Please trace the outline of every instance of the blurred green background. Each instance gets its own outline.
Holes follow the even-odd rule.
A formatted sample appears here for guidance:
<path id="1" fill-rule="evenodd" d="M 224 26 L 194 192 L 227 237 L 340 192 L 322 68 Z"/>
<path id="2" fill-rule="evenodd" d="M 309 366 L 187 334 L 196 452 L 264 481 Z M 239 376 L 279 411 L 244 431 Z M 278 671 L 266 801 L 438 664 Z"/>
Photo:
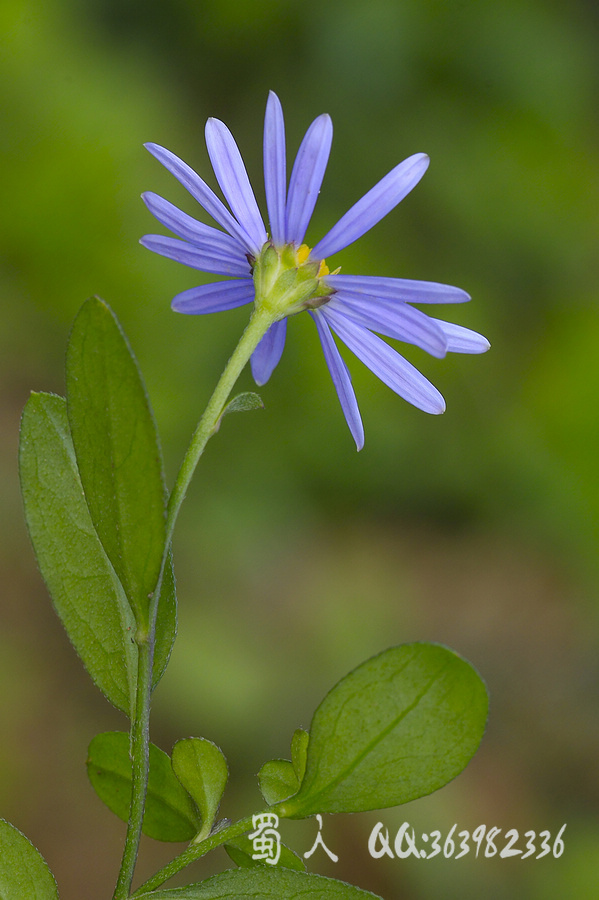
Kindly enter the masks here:
<path id="1" fill-rule="evenodd" d="M 86 0 L 4 0 L 0 9 L 0 181 L 1 185 L 0 472 L 2 499 L 0 641 L 0 815 L 14 822 L 40 848 L 57 877 L 62 900 L 103 900 L 111 895 L 125 829 L 96 799 L 85 777 L 86 746 L 97 731 L 126 727 L 85 676 L 48 602 L 24 528 L 16 468 L 19 416 L 30 389 L 63 392 L 63 356 L 70 324 L 84 298 L 99 293 L 117 313 L 138 356 L 159 422 L 169 483 L 214 383 L 247 318 L 247 309 L 197 319 L 171 313 L 170 298 L 204 276 L 147 252 L 136 241 L 156 226 L 138 196 L 149 188 L 198 215 L 183 189 L 141 147 L 148 139 L 169 146 L 214 184 L 202 135 L 209 114 L 226 121 L 238 140 L 260 199 L 262 122 L 269 88 L 284 102 L 290 158 L 310 121 L 325 110 L 334 118 L 334 149 L 307 242 L 315 242 L 353 202 L 403 157 L 425 150 L 433 162 L 422 183 L 387 219 L 333 262 L 348 272 L 439 280 L 466 288 L 474 302 L 439 313 L 488 335 L 493 348 L 486 356 L 436 360 L 410 348 L 406 354 L 446 395 L 446 415 L 431 418 L 404 403 L 347 354 L 366 428 L 366 449 L 356 454 L 308 316 L 293 320 L 283 361 L 262 393 L 266 411 L 231 417 L 208 448 L 178 526 L 175 543 L 181 631 L 169 670 L 154 698 L 153 740 L 167 750 L 182 735 L 199 734 L 218 742 L 229 759 L 232 778 L 221 812 L 235 818 L 259 803 L 254 774 L 265 759 L 286 754 L 293 729 L 307 725 L 322 695 L 349 669 L 387 646 L 411 640 L 440 640 L 467 657 L 483 674 L 491 694 L 491 716 L 483 747 L 463 774 L 442 791 L 395 811 L 325 819 L 324 838 L 341 859 L 335 867 L 316 853 L 310 868 L 340 877 L 394 900 L 596 897 L 599 869 L 597 541 L 599 537 L 597 304 L 599 17 L 591 0 L 305 0 Z M 371 860 L 366 849 L 369 831 L 379 818 L 394 830 L 407 818 L 421 831 L 494 827 L 556 832 L 567 822 L 562 859 Z M 283 824 L 283 836 L 300 854 L 312 845 L 316 824 Z M 139 871 L 149 874 L 176 849 L 146 841 Z M 229 863 L 217 854 L 193 871 L 198 878 Z M 240 388 L 253 389 L 247 372 Z"/>

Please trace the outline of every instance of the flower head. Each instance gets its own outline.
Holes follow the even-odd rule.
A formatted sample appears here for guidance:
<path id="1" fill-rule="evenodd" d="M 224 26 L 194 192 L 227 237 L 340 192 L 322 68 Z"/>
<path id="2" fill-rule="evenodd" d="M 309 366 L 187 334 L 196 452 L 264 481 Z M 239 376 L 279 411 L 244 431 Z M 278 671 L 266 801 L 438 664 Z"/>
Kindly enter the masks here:
<path id="1" fill-rule="evenodd" d="M 140 241 L 148 249 L 205 272 L 228 276 L 228 280 L 203 284 L 176 295 L 171 308 L 182 313 L 197 314 L 221 311 L 252 302 L 271 313 L 272 323 L 251 357 L 252 372 L 257 384 L 265 384 L 279 361 L 285 345 L 287 316 L 306 309 L 314 320 L 333 382 L 348 424 L 359 450 L 364 444 L 363 427 L 349 371 L 338 350 L 332 332 L 382 381 L 413 405 L 429 413 L 442 413 L 446 407 L 442 395 L 418 370 L 376 334 L 416 345 L 439 358 L 448 352 L 481 353 L 490 347 L 485 338 L 473 331 L 426 315 L 411 304 L 464 302 L 471 298 L 461 289 L 443 284 L 386 277 L 348 275 L 330 270 L 329 258 L 361 237 L 397 205 L 419 181 L 430 163 L 426 155 L 418 152 L 395 167 L 343 215 L 337 223 L 312 249 L 303 243 L 325 173 L 332 140 L 332 123 L 329 115 L 321 115 L 310 125 L 297 154 L 287 188 L 284 118 L 277 95 L 269 93 L 264 128 L 264 173 L 269 229 L 267 233 L 239 150 L 228 128 L 216 118 L 207 120 L 206 143 L 216 178 L 228 205 L 228 209 L 200 176 L 171 152 L 151 142 L 145 146 L 184 186 L 221 229 L 202 224 L 151 191 L 142 196 L 153 216 L 181 239 L 149 234 Z"/>

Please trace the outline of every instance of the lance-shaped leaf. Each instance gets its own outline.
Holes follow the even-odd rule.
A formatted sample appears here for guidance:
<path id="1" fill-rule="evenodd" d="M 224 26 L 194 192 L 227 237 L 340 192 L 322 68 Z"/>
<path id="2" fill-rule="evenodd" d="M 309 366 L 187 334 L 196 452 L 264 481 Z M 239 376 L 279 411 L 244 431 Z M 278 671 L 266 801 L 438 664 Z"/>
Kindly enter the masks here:
<path id="1" fill-rule="evenodd" d="M 191 799 L 174 775 L 168 755 L 151 743 L 149 753 L 150 766 L 145 814 L 143 824 L 143 833 L 157 840 L 172 842 L 187 841 L 194 837 L 200 826 L 200 817 Z M 108 732 L 97 735 L 90 743 L 87 764 L 88 776 L 98 796 L 123 822 L 128 820 L 131 794 L 132 766 L 129 754 L 129 735 L 124 732 Z"/>
<path id="2" fill-rule="evenodd" d="M 478 748 L 486 723 L 489 699 L 484 684 L 472 666 L 449 649 L 436 644 L 416 643 L 392 648 L 365 662 L 338 683 L 325 698 L 315 713 L 311 727 L 305 774 L 299 791 L 294 797 L 281 803 L 276 810 L 282 817 L 301 818 L 318 813 L 356 812 L 398 805 L 435 791 L 461 772 Z"/>
<path id="3" fill-rule="evenodd" d="M 140 623 L 147 625 L 149 597 L 157 582 L 165 541 L 165 490 L 156 426 L 138 366 L 125 337 L 113 313 L 102 300 L 93 297 L 83 305 L 73 325 L 67 353 L 67 401 L 69 421 L 81 479 L 94 526 Z"/>
<path id="4" fill-rule="evenodd" d="M 305 773 L 307 758 L 307 753 L 309 741 L 309 733 L 299 727 L 294 733 L 291 743 L 292 764 L 297 778 L 300 783 L 303 779 Z"/>
<path id="5" fill-rule="evenodd" d="M 198 808 L 202 822 L 202 828 L 196 838 L 198 842 L 204 839 L 211 831 L 228 778 L 228 767 L 222 751 L 212 742 L 202 738 L 187 738 L 179 741 L 174 745 L 172 753 L 172 768 L 178 780 L 192 798 Z"/>
<path id="6" fill-rule="evenodd" d="M 0 899 L 5 900 L 58 900 L 58 894 L 55 880 L 46 863 L 38 851 L 22 833 L 8 822 L 0 819 Z"/>
<path id="7" fill-rule="evenodd" d="M 22 418 L 20 448 L 20 476 L 27 524 L 40 569 L 48 588 L 55 608 L 74 646 L 94 681 L 112 703 L 128 714 L 133 709 L 137 667 L 137 649 L 133 641 L 135 621 L 122 587 L 94 529 L 79 477 L 68 425 L 65 400 L 61 397 L 41 393 L 32 395 L 26 405 Z"/>
<path id="8" fill-rule="evenodd" d="M 227 853 L 236 865 L 242 868 L 251 868 L 257 865 L 272 865 L 265 859 L 254 859 L 254 847 L 253 842 L 246 834 L 232 841 L 227 842 L 224 846 Z M 303 872 L 306 868 L 304 861 L 293 851 L 281 842 L 279 859 L 276 864 L 285 868 Z"/>
<path id="9" fill-rule="evenodd" d="M 261 867 L 232 869 L 207 879 L 200 883 L 181 888 L 169 889 L 134 895 L 145 900 L 382 900 L 378 896 L 343 882 L 322 876 L 276 867 L 259 866 Z"/>
<path id="10" fill-rule="evenodd" d="M 152 683 L 154 689 L 165 671 L 177 633 L 177 605 L 175 579 L 171 553 L 169 552 L 165 567 L 157 612 Z"/>

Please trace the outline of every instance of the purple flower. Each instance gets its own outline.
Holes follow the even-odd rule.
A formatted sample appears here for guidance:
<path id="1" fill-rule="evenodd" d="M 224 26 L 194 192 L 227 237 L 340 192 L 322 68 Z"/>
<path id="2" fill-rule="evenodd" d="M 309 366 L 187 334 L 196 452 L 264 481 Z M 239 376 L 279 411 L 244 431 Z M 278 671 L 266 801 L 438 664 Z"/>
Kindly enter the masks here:
<path id="1" fill-rule="evenodd" d="M 348 424 L 359 450 L 364 444 L 363 427 L 349 371 L 338 350 L 332 332 L 382 381 L 420 410 L 437 414 L 445 410 L 444 398 L 422 374 L 375 333 L 416 345 L 439 358 L 448 352 L 481 353 L 490 347 L 485 338 L 471 330 L 429 316 L 411 304 L 464 302 L 471 298 L 462 289 L 442 284 L 396 278 L 331 273 L 325 260 L 357 240 L 393 209 L 421 179 L 430 160 L 420 152 L 401 162 L 365 194 L 311 250 L 303 242 L 324 176 L 332 140 L 332 122 L 328 115 L 320 115 L 310 126 L 300 146 L 287 188 L 285 140 L 283 112 L 276 94 L 269 93 L 264 128 L 264 172 L 270 236 L 266 230 L 239 150 L 228 128 L 216 118 L 207 120 L 206 142 L 213 169 L 229 210 L 197 173 L 169 151 L 155 144 L 146 144 L 147 148 L 182 184 L 223 230 L 200 223 L 151 191 L 142 196 L 153 216 L 181 239 L 149 234 L 140 241 L 147 248 L 191 267 L 229 278 L 187 290 L 174 297 L 172 308 L 189 315 L 217 312 L 253 302 L 272 312 L 272 324 L 251 356 L 252 374 L 259 385 L 267 382 L 284 350 L 287 317 L 307 308 L 316 325 L 325 358 Z"/>

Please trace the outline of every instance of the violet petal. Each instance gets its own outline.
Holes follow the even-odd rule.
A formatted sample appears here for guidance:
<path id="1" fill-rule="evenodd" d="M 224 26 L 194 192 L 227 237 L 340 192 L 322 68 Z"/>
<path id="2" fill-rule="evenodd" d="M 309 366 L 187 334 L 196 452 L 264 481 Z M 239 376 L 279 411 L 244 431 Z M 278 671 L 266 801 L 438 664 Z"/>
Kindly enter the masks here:
<path id="1" fill-rule="evenodd" d="M 476 354 L 486 352 L 490 347 L 490 343 L 485 337 L 474 331 L 462 326 L 436 319 L 433 319 L 441 328 L 446 337 L 448 345 L 448 351 L 470 354 Z"/>
<path id="2" fill-rule="evenodd" d="M 247 278 L 250 273 L 250 269 L 247 259 L 236 259 L 227 253 L 223 253 L 209 246 L 202 248 L 177 239 L 161 235 L 146 235 L 140 239 L 140 243 L 146 248 L 180 263 L 205 272 Z"/>
<path id="3" fill-rule="evenodd" d="M 358 406 L 349 371 L 337 348 L 326 320 L 320 311 L 315 311 L 311 313 L 317 327 L 326 362 L 346 420 L 356 444 L 357 450 L 361 450 L 364 445 L 364 430 Z"/>
<path id="4" fill-rule="evenodd" d="M 247 260 L 245 248 L 240 244 L 238 240 L 227 233 L 201 222 L 185 213 L 168 201 L 153 192 L 145 192 L 141 197 L 149 210 L 159 222 L 179 237 L 195 245 L 203 248 L 209 246 L 235 258 Z"/>
<path id="5" fill-rule="evenodd" d="M 438 358 L 444 357 L 447 351 L 447 340 L 442 329 L 435 319 L 405 303 L 391 303 L 363 296 L 347 295 L 342 290 L 329 301 L 329 310 L 337 310 L 364 327 L 388 337 L 413 344 L 420 347 L 430 354 Z"/>
<path id="6" fill-rule="evenodd" d="M 254 301 L 254 288 L 252 279 L 240 279 L 231 281 L 215 282 L 198 286 L 179 293 L 173 300 L 171 306 L 174 311 L 189 314 L 204 314 L 232 309 L 250 302 Z"/>
<path id="7" fill-rule="evenodd" d="M 279 246 L 283 244 L 285 240 L 286 169 L 285 131 L 283 113 L 279 99 L 275 93 L 271 91 L 268 98 L 264 127 L 264 144 L 263 149 L 265 190 L 271 238 L 275 245 Z"/>
<path id="8" fill-rule="evenodd" d="M 313 249 L 312 254 L 314 258 L 326 258 L 351 244 L 368 231 L 395 207 L 419 181 L 428 167 L 429 159 L 426 154 L 418 153 L 406 159 L 385 176 L 348 211 Z"/>
<path id="9" fill-rule="evenodd" d="M 440 283 L 388 277 L 367 276 L 340 274 L 326 276 L 326 283 L 337 290 L 362 295 L 373 296 L 385 300 L 393 300 L 412 303 L 455 303 L 466 302 L 470 300 L 470 295 L 460 288 Z"/>
<path id="10" fill-rule="evenodd" d="M 259 250 L 245 228 L 234 218 L 214 192 L 193 169 L 168 150 L 154 143 L 145 143 L 145 147 L 179 181 L 214 220 L 230 234 L 237 238 L 253 256 Z"/>
<path id="11" fill-rule="evenodd" d="M 287 320 L 283 319 L 274 323 L 270 327 L 251 356 L 251 368 L 254 379 L 259 386 L 264 385 L 269 379 L 280 359 L 285 345 Z"/>
<path id="12" fill-rule="evenodd" d="M 224 123 L 214 118 L 209 118 L 206 124 L 205 132 L 207 148 L 216 177 L 233 214 L 252 239 L 254 250 L 258 253 L 267 238 L 266 232 L 241 154 L 230 131 Z"/>
<path id="13" fill-rule="evenodd" d="M 305 135 L 298 151 L 291 175 L 287 202 L 285 236 L 286 242 L 302 243 L 319 194 L 328 161 L 332 140 L 332 122 L 330 116 L 323 114 L 313 121 Z"/>
<path id="14" fill-rule="evenodd" d="M 428 413 L 439 414 L 445 410 L 445 403 L 441 394 L 418 370 L 382 340 L 368 330 L 355 323 L 337 311 L 328 312 L 326 305 L 321 310 L 333 330 L 352 352 L 379 378 L 393 390 L 413 405 Z"/>

